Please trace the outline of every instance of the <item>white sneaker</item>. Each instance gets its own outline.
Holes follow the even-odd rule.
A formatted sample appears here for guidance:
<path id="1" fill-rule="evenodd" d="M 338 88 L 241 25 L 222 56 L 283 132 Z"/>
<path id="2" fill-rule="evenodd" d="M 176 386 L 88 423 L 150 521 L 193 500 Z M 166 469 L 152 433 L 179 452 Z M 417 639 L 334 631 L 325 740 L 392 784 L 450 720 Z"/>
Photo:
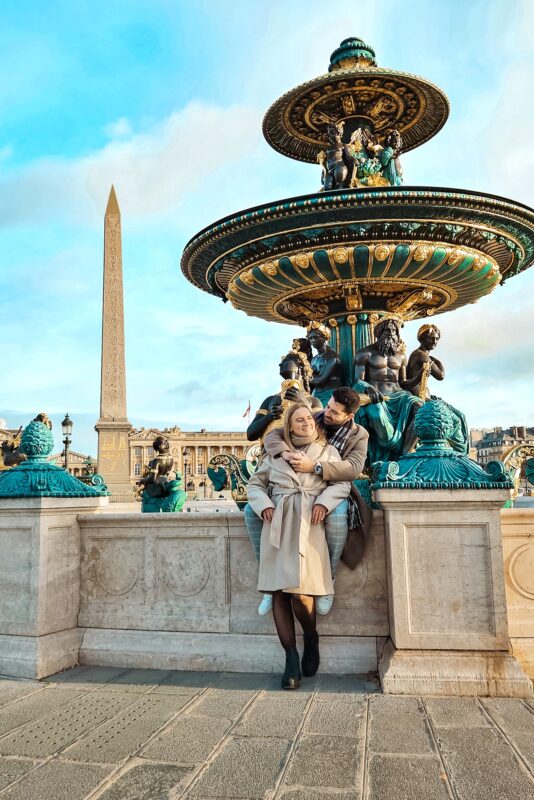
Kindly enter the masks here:
<path id="1" fill-rule="evenodd" d="M 323 615 L 327 615 L 330 611 L 332 607 L 334 598 L 333 594 L 327 595 L 318 597 L 316 601 L 316 610 L 318 614 Z"/>
<path id="2" fill-rule="evenodd" d="M 272 594 L 268 593 L 264 593 L 262 599 L 258 608 L 258 614 L 261 616 L 267 615 L 272 609 Z"/>

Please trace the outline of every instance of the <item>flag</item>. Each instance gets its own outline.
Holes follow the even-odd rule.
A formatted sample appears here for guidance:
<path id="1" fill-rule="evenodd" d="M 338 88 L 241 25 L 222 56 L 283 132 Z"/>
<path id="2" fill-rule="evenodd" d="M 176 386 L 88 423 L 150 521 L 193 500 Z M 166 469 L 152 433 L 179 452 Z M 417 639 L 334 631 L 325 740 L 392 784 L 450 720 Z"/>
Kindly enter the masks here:
<path id="1" fill-rule="evenodd" d="M 248 416 L 250 416 L 251 408 L 251 403 L 249 399 L 248 404 L 248 405 L 246 410 L 242 416 L 244 418 Z"/>

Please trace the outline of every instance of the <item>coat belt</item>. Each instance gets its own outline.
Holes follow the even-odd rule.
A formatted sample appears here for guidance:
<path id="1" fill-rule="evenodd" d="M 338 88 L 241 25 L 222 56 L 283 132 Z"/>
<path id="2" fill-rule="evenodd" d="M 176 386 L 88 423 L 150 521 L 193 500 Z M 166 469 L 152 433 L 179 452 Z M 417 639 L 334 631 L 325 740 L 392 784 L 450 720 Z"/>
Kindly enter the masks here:
<path id="1" fill-rule="evenodd" d="M 301 538 L 303 530 L 303 522 L 309 530 L 311 522 L 311 514 L 315 499 L 321 494 L 322 489 L 311 490 L 300 487 L 288 489 L 277 488 L 273 493 L 273 497 L 277 496 L 283 498 L 276 505 L 270 525 L 269 541 L 272 546 L 278 549 L 280 548 L 282 528 L 282 522 L 286 509 L 288 497 L 300 496 L 300 508 L 295 510 L 296 514 L 300 510 L 299 519 L 299 552 L 302 554 Z"/>

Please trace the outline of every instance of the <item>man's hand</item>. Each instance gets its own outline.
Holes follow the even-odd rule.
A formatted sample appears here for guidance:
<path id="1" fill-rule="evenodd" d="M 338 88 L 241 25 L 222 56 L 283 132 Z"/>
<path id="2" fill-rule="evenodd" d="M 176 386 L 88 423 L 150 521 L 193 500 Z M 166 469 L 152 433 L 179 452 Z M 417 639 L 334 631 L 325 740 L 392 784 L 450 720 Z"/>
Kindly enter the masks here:
<path id="1" fill-rule="evenodd" d="M 382 402 L 384 398 L 381 392 L 373 387 L 369 386 L 365 392 L 369 397 L 372 403 L 377 403 Z"/>
<path id="2" fill-rule="evenodd" d="M 262 519 L 266 522 L 271 522 L 273 517 L 274 511 L 275 510 L 271 507 L 267 508 L 262 511 Z"/>
<path id="3" fill-rule="evenodd" d="M 324 521 L 325 517 L 327 513 L 327 508 L 320 504 L 315 504 L 312 509 L 311 524 L 318 524 Z"/>
<path id="4" fill-rule="evenodd" d="M 313 473 L 315 465 L 315 461 L 310 458 L 305 454 L 301 452 L 289 452 L 289 456 L 288 460 L 295 472 L 302 473 Z"/>

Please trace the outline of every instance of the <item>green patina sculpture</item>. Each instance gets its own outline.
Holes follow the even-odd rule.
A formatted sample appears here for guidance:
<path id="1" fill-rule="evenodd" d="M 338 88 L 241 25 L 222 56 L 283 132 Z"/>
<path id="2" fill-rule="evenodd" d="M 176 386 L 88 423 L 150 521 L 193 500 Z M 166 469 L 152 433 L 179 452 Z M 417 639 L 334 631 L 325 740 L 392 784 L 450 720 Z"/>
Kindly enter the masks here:
<path id="1" fill-rule="evenodd" d="M 48 425 L 37 419 L 29 423 L 22 433 L 20 449 L 27 459 L 11 469 L 0 473 L 0 498 L 47 497 L 101 497 L 109 494 L 101 476 L 93 476 L 94 480 L 93 485 L 87 485 L 69 474 L 60 467 L 46 460 L 53 450 L 54 441 L 52 433 Z"/>
<path id="2" fill-rule="evenodd" d="M 513 484 L 503 462 L 497 461 L 490 462 L 485 469 L 476 462 L 458 453 L 449 445 L 448 440 L 454 429 L 454 419 L 448 405 L 440 399 L 432 399 L 425 403 L 417 413 L 414 423 L 414 429 L 422 444 L 413 452 L 404 455 L 396 461 L 385 461 L 374 464 L 372 489 L 398 488 L 405 489 L 513 489 Z"/>
<path id="3" fill-rule="evenodd" d="M 181 512 L 187 497 L 186 492 L 181 489 L 181 475 L 177 472 L 174 479 L 169 478 L 174 468 L 174 461 L 170 453 L 170 444 L 167 438 L 160 435 L 153 441 L 153 446 L 156 456 L 149 463 L 145 474 L 138 482 L 139 491 L 142 496 L 142 512 L 146 513 L 173 512 Z"/>

